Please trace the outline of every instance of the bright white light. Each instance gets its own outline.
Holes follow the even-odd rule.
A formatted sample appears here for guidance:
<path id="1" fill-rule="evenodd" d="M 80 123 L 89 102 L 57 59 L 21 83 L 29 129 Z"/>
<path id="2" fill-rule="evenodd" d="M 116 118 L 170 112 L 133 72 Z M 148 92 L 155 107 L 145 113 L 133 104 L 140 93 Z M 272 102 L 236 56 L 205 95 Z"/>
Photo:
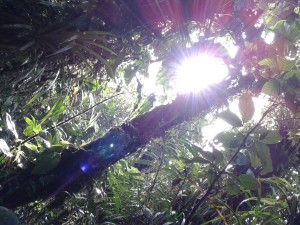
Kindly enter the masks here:
<path id="1" fill-rule="evenodd" d="M 177 71 L 176 79 L 175 83 L 177 92 L 185 93 L 190 92 L 196 92 L 205 88 L 210 85 L 215 84 L 221 81 L 226 77 L 228 73 L 228 69 L 222 60 L 211 56 L 205 55 L 199 55 L 192 58 L 185 60 L 179 67 Z"/>
<path id="2" fill-rule="evenodd" d="M 271 44 L 274 40 L 275 36 L 275 33 L 273 32 L 267 32 L 269 33 L 263 32 L 262 35 L 263 38 L 267 44 Z"/>

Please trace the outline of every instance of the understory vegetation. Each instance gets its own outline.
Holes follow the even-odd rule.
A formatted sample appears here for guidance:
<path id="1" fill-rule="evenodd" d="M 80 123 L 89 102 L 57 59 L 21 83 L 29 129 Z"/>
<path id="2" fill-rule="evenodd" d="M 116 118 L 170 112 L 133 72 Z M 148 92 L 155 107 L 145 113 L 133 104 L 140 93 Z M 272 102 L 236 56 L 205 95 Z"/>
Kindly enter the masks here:
<path id="1" fill-rule="evenodd" d="M 21 224 L 117 224 L 244 225 L 295 225 L 300 224 L 300 139 L 300 52 L 300 9 L 298 0 L 89 0 L 0 0 L 0 207 L 0 221 L 14 219 L 11 214 L 5 214 L 7 208 L 15 212 Z M 209 79 L 225 71 L 216 71 L 217 61 L 204 62 L 207 57 L 217 59 L 227 72 L 218 82 L 209 83 Z M 179 70 L 185 61 L 189 62 L 200 55 L 195 67 L 190 64 L 179 81 Z"/>

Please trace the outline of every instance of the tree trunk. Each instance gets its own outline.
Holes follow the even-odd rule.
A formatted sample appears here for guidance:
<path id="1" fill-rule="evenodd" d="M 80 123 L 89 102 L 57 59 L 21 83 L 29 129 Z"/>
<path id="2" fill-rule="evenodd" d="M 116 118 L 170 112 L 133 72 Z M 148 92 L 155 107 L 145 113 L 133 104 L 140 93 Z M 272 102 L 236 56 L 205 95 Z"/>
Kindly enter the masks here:
<path id="1" fill-rule="evenodd" d="M 198 115 L 202 114 L 204 115 L 214 107 L 224 104 L 227 100 L 228 96 L 234 95 L 237 90 L 231 92 L 227 90 L 229 81 L 225 81 L 200 93 L 180 95 L 170 104 L 157 107 L 151 111 L 117 127 L 113 128 L 106 134 L 102 137 L 84 146 L 80 149 L 71 148 L 63 150 L 61 160 L 56 168 L 46 174 L 40 175 L 33 175 L 32 170 L 33 166 L 29 166 L 26 170 L 19 170 L 13 175 L 7 178 L 0 186 L 0 204 L 4 206 L 12 209 L 37 200 L 45 200 L 54 198 L 59 199 L 64 199 L 61 194 L 65 191 L 69 193 L 75 193 L 81 190 L 84 186 L 93 182 L 93 178 L 98 176 L 111 165 L 124 158 L 144 146 L 153 138 L 163 137 L 166 131 L 173 127 Z"/>

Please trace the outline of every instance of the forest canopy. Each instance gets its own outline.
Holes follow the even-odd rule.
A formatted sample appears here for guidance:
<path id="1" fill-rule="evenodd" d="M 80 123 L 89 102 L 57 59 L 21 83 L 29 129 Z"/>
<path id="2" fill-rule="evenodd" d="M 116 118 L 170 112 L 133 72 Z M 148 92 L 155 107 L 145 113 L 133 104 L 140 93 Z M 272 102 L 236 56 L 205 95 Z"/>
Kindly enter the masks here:
<path id="1" fill-rule="evenodd" d="M 293 0 L 104 0 L 0 0 L 0 224 L 44 224 L 207 224 L 216 225 L 239 224 L 280 224 L 298 225 L 300 220 L 299 192 L 300 186 L 300 144 L 299 140 L 300 92 L 299 46 L 300 34 L 299 1 Z"/>

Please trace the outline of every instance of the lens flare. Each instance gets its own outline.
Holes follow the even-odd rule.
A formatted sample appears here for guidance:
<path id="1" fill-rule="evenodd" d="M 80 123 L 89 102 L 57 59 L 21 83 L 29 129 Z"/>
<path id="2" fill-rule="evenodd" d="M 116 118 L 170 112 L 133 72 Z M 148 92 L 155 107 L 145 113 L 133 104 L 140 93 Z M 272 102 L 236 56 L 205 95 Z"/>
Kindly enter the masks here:
<path id="1" fill-rule="evenodd" d="M 80 168 L 82 172 L 86 173 L 88 170 L 88 165 L 84 164 L 80 165 Z"/>
<path id="2" fill-rule="evenodd" d="M 200 55 L 184 60 L 178 68 L 177 71 L 175 84 L 177 91 L 181 93 L 196 92 L 204 89 L 211 85 L 215 84 L 223 80 L 228 74 L 228 68 L 224 63 L 222 59 L 217 58 L 207 55 Z"/>

